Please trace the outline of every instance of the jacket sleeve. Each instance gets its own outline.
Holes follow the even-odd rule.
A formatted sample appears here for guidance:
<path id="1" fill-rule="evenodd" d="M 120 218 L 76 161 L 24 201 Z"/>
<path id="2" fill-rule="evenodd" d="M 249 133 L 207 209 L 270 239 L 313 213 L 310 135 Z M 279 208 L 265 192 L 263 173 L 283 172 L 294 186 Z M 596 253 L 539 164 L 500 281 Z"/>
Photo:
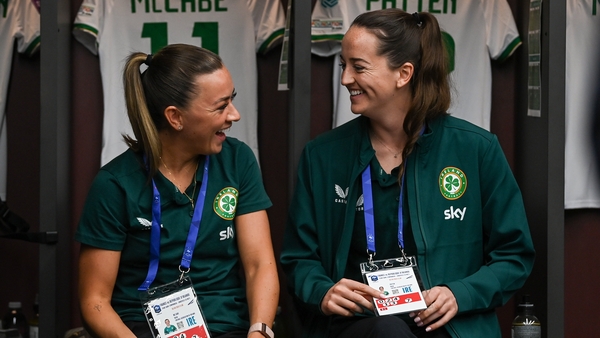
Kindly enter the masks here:
<path id="1" fill-rule="evenodd" d="M 480 162 L 480 175 L 483 231 L 484 235 L 483 249 L 485 264 L 475 273 L 460 280 L 444 283 L 453 291 L 459 306 L 459 313 L 495 308 L 506 303 L 514 293 L 522 287 L 531 272 L 535 254 L 520 190 L 498 142 L 494 136 Z"/>
<path id="2" fill-rule="evenodd" d="M 319 233 L 318 227 L 324 224 L 317 224 L 317 207 L 313 187 L 313 177 L 311 172 L 309 151 L 305 148 L 300 160 L 296 187 L 290 208 L 284 238 L 283 248 L 280 259 L 291 293 L 304 305 L 308 305 L 309 310 L 321 312 L 320 304 L 327 291 L 335 284 L 327 272 L 332 270 L 325 266 L 333 264 L 329 253 L 331 245 L 325 235 Z"/>

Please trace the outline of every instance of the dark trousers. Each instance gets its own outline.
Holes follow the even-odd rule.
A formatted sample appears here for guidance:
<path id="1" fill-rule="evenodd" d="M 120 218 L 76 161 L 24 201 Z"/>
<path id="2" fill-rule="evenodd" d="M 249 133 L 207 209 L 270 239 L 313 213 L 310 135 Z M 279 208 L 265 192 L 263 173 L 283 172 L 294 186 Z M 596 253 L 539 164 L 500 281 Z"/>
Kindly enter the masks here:
<path id="1" fill-rule="evenodd" d="M 344 338 L 364 337 L 365 338 L 452 338 L 443 327 L 427 333 L 424 328 L 416 327 L 412 329 L 405 321 L 398 317 L 394 316 L 382 316 L 380 317 L 371 317 L 361 318 L 351 317 L 346 321 L 337 319 L 332 327 L 331 337 Z"/>

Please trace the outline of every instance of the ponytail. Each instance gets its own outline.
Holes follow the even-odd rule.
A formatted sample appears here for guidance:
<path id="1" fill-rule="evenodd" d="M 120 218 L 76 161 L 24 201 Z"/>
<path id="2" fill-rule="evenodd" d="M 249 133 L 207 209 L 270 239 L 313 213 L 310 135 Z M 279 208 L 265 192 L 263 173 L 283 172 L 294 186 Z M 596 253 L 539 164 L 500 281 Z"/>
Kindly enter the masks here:
<path id="1" fill-rule="evenodd" d="M 129 148 L 136 152 L 145 154 L 150 178 L 158 171 L 162 149 L 158 136 L 158 132 L 155 123 L 152 118 L 146 102 L 146 97 L 142 81 L 143 74 L 140 73 L 140 66 L 147 61 L 150 63 L 151 57 L 143 53 L 133 53 L 128 58 L 125 66 L 123 78 L 124 83 L 125 97 L 128 117 L 134 133 L 135 139 L 127 135 L 122 135 Z"/>

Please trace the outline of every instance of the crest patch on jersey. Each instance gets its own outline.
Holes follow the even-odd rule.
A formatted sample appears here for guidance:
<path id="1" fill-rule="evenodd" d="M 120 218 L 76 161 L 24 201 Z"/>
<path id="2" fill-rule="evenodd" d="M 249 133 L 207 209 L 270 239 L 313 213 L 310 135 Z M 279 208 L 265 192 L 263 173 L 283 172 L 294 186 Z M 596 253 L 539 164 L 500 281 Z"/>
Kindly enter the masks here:
<path id="1" fill-rule="evenodd" d="M 321 2 L 322 6 L 326 8 L 330 8 L 336 6 L 338 4 L 338 0 L 321 0 Z"/>
<path id="2" fill-rule="evenodd" d="M 314 29 L 329 29 L 333 31 L 343 30 L 343 19 L 331 18 L 333 19 L 312 19 L 311 22 L 311 28 Z"/>
<path id="3" fill-rule="evenodd" d="M 454 167 L 445 167 L 441 172 L 439 176 L 439 185 L 441 194 L 448 200 L 455 200 L 461 197 L 465 193 L 467 186 L 467 180 L 466 176 L 463 171 L 458 168 Z"/>
<path id="4" fill-rule="evenodd" d="M 213 205 L 213 209 L 218 216 L 226 220 L 231 220 L 234 218 L 237 206 L 238 194 L 239 194 L 238 190 L 232 187 L 226 187 L 219 192 L 215 198 Z"/>
<path id="5" fill-rule="evenodd" d="M 87 4 L 82 4 L 78 12 L 78 15 L 91 16 L 93 13 L 95 9 L 95 6 Z"/>

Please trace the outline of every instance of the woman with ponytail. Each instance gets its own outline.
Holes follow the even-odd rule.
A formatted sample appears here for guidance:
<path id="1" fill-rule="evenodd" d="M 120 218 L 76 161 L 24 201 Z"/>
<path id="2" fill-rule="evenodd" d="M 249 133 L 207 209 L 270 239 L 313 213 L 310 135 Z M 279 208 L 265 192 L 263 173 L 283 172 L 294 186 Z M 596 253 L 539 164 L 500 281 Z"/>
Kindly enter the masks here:
<path id="1" fill-rule="evenodd" d="M 534 251 L 520 191 L 495 135 L 467 122 L 447 115 L 451 94 L 444 43 L 437 19 L 429 13 L 407 13 L 397 8 L 363 13 L 356 18 L 342 40 L 341 61 L 341 83 L 350 91 L 351 109 L 359 117 L 308 142 L 300 159 L 296 189 L 291 205 L 281 258 L 281 263 L 304 325 L 303 337 L 501 337 L 495 309 L 507 302 L 524 283 L 533 266 Z M 379 269 L 395 274 L 404 273 L 418 282 L 400 285 L 385 275 L 371 275 Z M 414 303 L 415 307 L 401 307 L 403 303 Z"/>
<path id="2" fill-rule="evenodd" d="M 264 189 L 256 158 L 248 146 L 238 140 L 226 136 L 226 132 L 241 116 L 232 103 L 237 93 L 230 74 L 218 55 L 192 45 L 175 44 L 166 46 L 155 54 L 132 53 L 126 61 L 123 75 L 127 111 L 134 135 L 123 135 L 129 149 L 100 169 L 89 192 L 75 237 L 81 244 L 79 264 L 79 291 L 82 316 L 87 330 L 95 337 L 153 337 L 164 332 L 179 336 L 259 338 L 270 332 L 278 303 L 279 285 L 266 210 L 271 203 Z M 183 303 L 177 299 L 198 300 Z"/>

